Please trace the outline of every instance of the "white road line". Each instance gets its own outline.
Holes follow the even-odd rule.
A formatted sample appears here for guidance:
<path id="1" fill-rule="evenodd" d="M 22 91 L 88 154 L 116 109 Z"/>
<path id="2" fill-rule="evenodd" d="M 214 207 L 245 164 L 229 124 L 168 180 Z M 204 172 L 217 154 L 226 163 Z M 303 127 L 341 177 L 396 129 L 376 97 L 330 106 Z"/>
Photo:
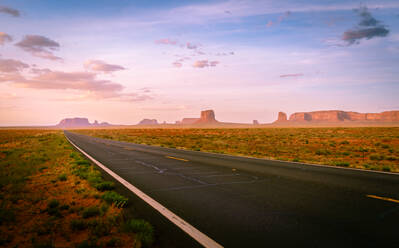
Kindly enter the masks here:
<path id="1" fill-rule="evenodd" d="M 159 203 L 131 184 L 118 175 L 101 163 L 92 157 L 76 145 L 65 135 L 66 138 L 71 144 L 88 158 L 110 175 L 143 200 L 148 204 L 159 212 L 165 217 L 181 229 L 198 242 L 205 247 L 216 248 L 220 248 L 224 246 L 222 246 L 194 227 L 175 214 Z"/>

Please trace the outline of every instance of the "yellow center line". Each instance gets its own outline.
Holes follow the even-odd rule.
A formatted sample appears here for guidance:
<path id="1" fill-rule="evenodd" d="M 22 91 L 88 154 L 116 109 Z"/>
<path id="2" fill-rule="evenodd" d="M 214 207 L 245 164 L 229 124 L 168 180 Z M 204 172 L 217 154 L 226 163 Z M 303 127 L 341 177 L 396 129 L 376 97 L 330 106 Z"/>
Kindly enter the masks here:
<path id="1" fill-rule="evenodd" d="M 388 201 L 392 202 L 399 203 L 399 200 L 393 199 L 394 198 L 382 197 L 374 195 L 365 195 L 368 197 L 381 200 Z"/>
<path id="2" fill-rule="evenodd" d="M 166 158 L 173 159 L 181 161 L 187 162 L 190 161 L 182 158 L 178 158 L 170 156 L 165 156 Z"/>

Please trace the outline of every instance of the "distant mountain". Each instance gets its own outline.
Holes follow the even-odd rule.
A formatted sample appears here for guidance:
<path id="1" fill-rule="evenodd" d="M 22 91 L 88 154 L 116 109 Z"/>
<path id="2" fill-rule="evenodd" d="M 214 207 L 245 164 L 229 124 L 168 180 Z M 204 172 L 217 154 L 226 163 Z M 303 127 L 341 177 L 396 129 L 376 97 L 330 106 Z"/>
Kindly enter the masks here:
<path id="1" fill-rule="evenodd" d="M 294 113 L 290 115 L 289 119 L 287 119 L 287 115 L 283 112 L 279 112 L 278 119 L 273 123 L 294 123 L 298 122 L 300 123 L 319 122 L 323 123 L 354 122 L 399 122 L 399 111 L 387 111 L 379 113 L 361 113 L 349 111 L 331 110 L 325 111 L 301 112 Z"/>
<path id="2" fill-rule="evenodd" d="M 99 123 L 96 119 L 94 123 L 90 123 L 87 118 L 82 118 L 76 117 L 74 118 L 66 118 L 60 121 L 56 126 L 56 127 L 63 128 L 71 128 L 90 127 L 95 127 L 108 126 L 112 126 L 112 125 L 106 122 L 103 122 Z"/>
<path id="3" fill-rule="evenodd" d="M 137 125 L 158 125 L 158 123 L 156 119 L 144 119 L 140 121 Z"/>

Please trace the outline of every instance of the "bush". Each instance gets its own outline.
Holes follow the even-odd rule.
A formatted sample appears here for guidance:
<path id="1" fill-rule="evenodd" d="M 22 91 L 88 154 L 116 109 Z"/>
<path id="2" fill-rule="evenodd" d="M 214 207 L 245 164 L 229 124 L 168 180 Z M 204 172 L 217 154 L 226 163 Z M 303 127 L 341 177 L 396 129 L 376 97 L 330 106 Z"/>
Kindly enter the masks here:
<path id="1" fill-rule="evenodd" d="M 2 223 L 6 223 L 13 222 L 15 219 L 15 215 L 13 211 L 9 209 L 4 208 L 0 206 L 0 225 L 4 224 Z"/>
<path id="2" fill-rule="evenodd" d="M 72 231 L 80 231 L 86 229 L 87 225 L 86 224 L 83 220 L 79 219 L 72 219 L 70 223 L 70 227 Z"/>
<path id="3" fill-rule="evenodd" d="M 138 219 L 133 219 L 131 220 L 126 222 L 124 226 L 124 230 L 127 232 L 132 232 L 137 234 L 137 236 L 140 240 L 143 246 L 147 247 L 151 245 L 154 241 L 154 233 L 153 228 L 151 224 L 144 220 Z"/>
<path id="4" fill-rule="evenodd" d="M 338 162 L 334 164 L 337 166 L 344 167 L 349 167 L 350 164 L 347 162 Z"/>
<path id="5" fill-rule="evenodd" d="M 98 183 L 94 185 L 93 185 L 97 190 L 102 191 L 110 190 L 114 189 L 114 183 L 109 181 L 103 181 L 99 183 Z"/>
<path id="6" fill-rule="evenodd" d="M 58 180 L 62 181 L 66 181 L 67 180 L 67 176 L 64 172 L 64 174 L 62 174 L 58 176 Z"/>
<path id="7" fill-rule="evenodd" d="M 100 212 L 99 208 L 95 206 L 90 206 L 92 207 L 85 208 L 82 213 L 82 217 L 84 218 L 88 218 L 92 217 L 97 216 L 101 213 Z"/>
<path id="8" fill-rule="evenodd" d="M 89 221 L 88 226 L 90 230 L 92 235 L 94 235 L 98 237 L 102 237 L 109 234 L 111 230 L 111 225 L 105 221 L 93 219 L 94 220 Z"/>
<path id="9" fill-rule="evenodd" d="M 384 156 L 383 155 L 373 154 L 371 156 L 370 154 L 370 159 L 373 160 L 378 160 L 379 161 L 384 159 Z"/>
<path id="10" fill-rule="evenodd" d="M 49 209 L 52 208 L 57 208 L 59 205 L 59 201 L 57 199 L 53 199 L 49 201 L 47 205 L 47 206 Z"/>
<path id="11" fill-rule="evenodd" d="M 392 169 L 388 166 L 385 166 L 381 169 L 386 172 L 390 172 L 391 170 Z"/>
<path id="12" fill-rule="evenodd" d="M 318 150 L 314 153 L 317 155 L 329 155 L 332 153 L 330 151 L 326 150 Z"/>
<path id="13" fill-rule="evenodd" d="M 128 201 L 129 200 L 125 197 L 113 191 L 107 191 L 102 195 L 102 199 L 106 201 L 107 203 L 112 204 L 113 204 L 117 207 L 122 208 L 126 206 Z"/>

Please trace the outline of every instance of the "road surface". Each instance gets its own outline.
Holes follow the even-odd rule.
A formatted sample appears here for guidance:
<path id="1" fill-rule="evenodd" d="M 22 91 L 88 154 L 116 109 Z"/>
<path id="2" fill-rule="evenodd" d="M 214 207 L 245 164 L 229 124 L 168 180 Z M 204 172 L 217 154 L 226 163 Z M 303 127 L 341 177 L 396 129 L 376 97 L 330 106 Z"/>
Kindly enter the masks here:
<path id="1" fill-rule="evenodd" d="M 135 144 L 91 137 L 66 131 L 65 134 L 73 143 L 114 172 L 218 243 L 226 247 L 347 247 L 399 247 L 399 175 L 301 164 L 182 150 Z M 188 237 L 180 237 L 186 233 L 173 231 L 176 235 L 168 238 L 183 241 L 168 245 L 185 247 L 199 245 Z"/>

